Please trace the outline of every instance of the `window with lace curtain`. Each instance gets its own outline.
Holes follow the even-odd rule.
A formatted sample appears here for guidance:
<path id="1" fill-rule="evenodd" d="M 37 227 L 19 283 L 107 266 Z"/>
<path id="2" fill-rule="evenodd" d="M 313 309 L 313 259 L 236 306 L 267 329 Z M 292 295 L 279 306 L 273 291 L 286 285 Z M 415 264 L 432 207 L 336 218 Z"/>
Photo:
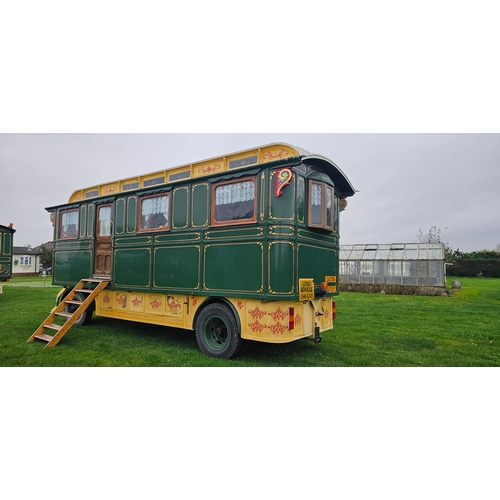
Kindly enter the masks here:
<path id="1" fill-rule="evenodd" d="M 309 192 L 309 226 L 319 228 L 325 229 L 330 231 L 334 230 L 335 211 L 334 194 L 333 188 L 322 182 L 310 181 Z"/>
<path id="2" fill-rule="evenodd" d="M 59 238 L 77 238 L 78 234 L 78 210 L 69 210 L 61 212 L 60 219 Z"/>
<path id="3" fill-rule="evenodd" d="M 246 223 L 256 222 L 256 181 L 254 177 L 250 177 L 233 181 L 213 185 L 212 202 L 212 225 Z"/>
<path id="4" fill-rule="evenodd" d="M 162 194 L 160 195 L 145 197 L 141 198 L 140 205 L 140 231 L 161 230 L 165 230 L 169 229 L 169 194 Z"/>
<path id="5" fill-rule="evenodd" d="M 107 205 L 99 207 L 99 213 L 98 220 L 99 218 L 98 231 L 98 235 L 101 237 L 111 236 L 112 230 L 112 209 L 111 205 Z"/>

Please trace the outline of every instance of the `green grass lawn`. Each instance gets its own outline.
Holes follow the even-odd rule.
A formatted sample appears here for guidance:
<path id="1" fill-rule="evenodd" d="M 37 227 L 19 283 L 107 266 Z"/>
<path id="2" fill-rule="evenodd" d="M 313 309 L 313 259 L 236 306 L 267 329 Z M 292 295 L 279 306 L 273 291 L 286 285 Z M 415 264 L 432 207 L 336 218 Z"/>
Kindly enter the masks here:
<path id="1" fill-rule="evenodd" d="M 27 339 L 48 315 L 55 302 L 55 297 L 60 288 L 50 286 L 50 277 L 45 284 L 40 276 L 28 279 L 15 278 L 4 285 L 0 301 L 0 366 L 24 367 L 61 366 L 171 366 L 175 367 L 190 366 L 272 367 L 276 366 L 309 367 L 389 367 L 500 366 L 500 322 L 498 315 L 500 308 L 500 279 L 462 278 L 463 287 L 450 297 L 431 297 L 344 293 L 337 299 L 337 316 L 334 329 L 323 334 L 323 341 L 317 345 L 309 341 L 298 341 L 290 344 L 276 345 L 252 342 L 246 352 L 238 358 L 226 361 L 207 357 L 199 351 L 193 332 L 105 318 L 94 317 L 90 325 L 72 328 L 55 348 L 44 349 L 45 343 L 38 341 L 27 343 Z"/>

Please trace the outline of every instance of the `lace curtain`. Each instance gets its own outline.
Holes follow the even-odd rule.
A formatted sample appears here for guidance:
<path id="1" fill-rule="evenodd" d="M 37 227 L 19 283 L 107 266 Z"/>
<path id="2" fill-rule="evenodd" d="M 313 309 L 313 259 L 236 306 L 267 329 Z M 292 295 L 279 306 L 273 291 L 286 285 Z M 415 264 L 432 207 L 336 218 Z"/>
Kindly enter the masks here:
<path id="1" fill-rule="evenodd" d="M 322 191 L 322 186 L 318 184 L 313 184 L 312 187 L 312 197 L 311 204 L 314 206 L 319 206 L 321 205 Z"/>
<path id="2" fill-rule="evenodd" d="M 65 212 L 62 214 L 61 225 L 61 236 L 66 237 L 73 236 L 77 236 L 78 224 L 78 211 L 73 211 L 69 212 Z"/>
<path id="3" fill-rule="evenodd" d="M 111 236 L 111 206 L 106 206 L 99 209 L 99 236 Z"/>
<path id="4" fill-rule="evenodd" d="M 143 200 L 142 205 L 142 216 L 148 216 L 152 214 L 162 214 L 166 216 L 168 215 L 168 196 L 162 196 L 160 197 L 150 198 Z"/>
<path id="5" fill-rule="evenodd" d="M 238 202 L 253 201 L 255 190 L 253 181 L 246 181 L 244 182 L 236 183 L 220 186 L 216 188 L 216 205 L 225 205 Z"/>
<path id="6" fill-rule="evenodd" d="M 72 225 L 76 225 L 78 222 L 78 213 L 77 211 L 74 211 L 70 212 L 66 212 L 62 214 L 62 226 L 65 227 Z"/>
<path id="7" fill-rule="evenodd" d="M 169 209 L 168 200 L 168 196 L 158 196 L 160 197 L 147 198 L 142 201 L 141 210 L 141 229 L 155 229 L 168 227 L 168 215 Z"/>

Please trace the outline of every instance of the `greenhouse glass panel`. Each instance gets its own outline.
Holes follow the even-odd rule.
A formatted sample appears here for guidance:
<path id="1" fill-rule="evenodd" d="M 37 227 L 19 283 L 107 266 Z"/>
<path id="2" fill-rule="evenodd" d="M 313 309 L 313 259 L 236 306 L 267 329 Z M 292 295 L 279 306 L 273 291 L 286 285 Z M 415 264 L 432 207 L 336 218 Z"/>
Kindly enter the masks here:
<path id="1" fill-rule="evenodd" d="M 388 284 L 401 284 L 402 282 L 402 262 L 400 261 L 390 261 L 388 271 L 389 269 L 388 278 Z"/>
<path id="2" fill-rule="evenodd" d="M 349 260 L 361 260 L 363 256 L 364 250 L 364 246 L 356 245 L 357 246 L 353 246 Z"/>
<path id="3" fill-rule="evenodd" d="M 376 284 L 386 284 L 387 280 L 387 261 L 375 261 L 374 264 L 374 278 L 373 283 Z"/>
<path id="4" fill-rule="evenodd" d="M 389 260 L 390 254 L 390 249 L 391 248 L 386 245 L 379 245 L 378 249 L 377 249 L 375 258 L 378 260 Z"/>
<path id="5" fill-rule="evenodd" d="M 342 246 L 340 249 L 339 256 L 339 260 L 344 261 L 350 260 L 349 259 L 349 257 L 351 253 L 351 247 Z"/>
<path id="6" fill-rule="evenodd" d="M 342 281 L 346 281 L 347 276 L 348 262 L 340 260 L 339 263 L 339 276 L 341 280 Z"/>
<path id="7" fill-rule="evenodd" d="M 373 261 L 361 261 L 361 271 L 360 282 L 363 283 L 372 284 L 373 282 L 373 273 L 374 265 Z"/>
<path id="8" fill-rule="evenodd" d="M 432 247 L 430 246 L 427 250 L 427 259 L 432 260 L 444 260 L 444 251 L 443 247 L 437 247 L 433 245 Z"/>
<path id="9" fill-rule="evenodd" d="M 418 261 L 417 266 L 417 284 L 420 286 L 427 286 L 428 283 L 427 278 L 427 261 Z"/>
<path id="10" fill-rule="evenodd" d="M 355 283 L 359 283 L 360 281 L 360 261 L 348 261 L 347 264 L 346 275 L 348 283 L 349 282 Z"/>
<path id="11" fill-rule="evenodd" d="M 389 255 L 389 260 L 403 260 L 404 250 L 404 248 L 399 246 L 400 247 L 391 247 Z"/>
<path id="12" fill-rule="evenodd" d="M 419 249 L 417 244 L 412 244 L 414 245 L 406 245 L 404 251 L 404 259 L 407 260 L 417 260 L 419 257 Z"/>
<path id="13" fill-rule="evenodd" d="M 428 261 L 428 284 L 433 286 L 440 285 L 443 280 L 444 282 L 444 268 L 443 264 L 437 261 Z"/>
<path id="14" fill-rule="evenodd" d="M 403 285 L 417 285 L 417 261 L 412 261 L 408 260 L 403 262 Z"/>

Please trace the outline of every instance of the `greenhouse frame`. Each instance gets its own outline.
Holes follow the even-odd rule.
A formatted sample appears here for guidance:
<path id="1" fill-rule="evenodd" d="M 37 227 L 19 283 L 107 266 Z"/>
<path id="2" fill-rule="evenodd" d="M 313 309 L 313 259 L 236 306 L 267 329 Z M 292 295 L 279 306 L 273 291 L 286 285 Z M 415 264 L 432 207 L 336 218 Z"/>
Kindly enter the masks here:
<path id="1" fill-rule="evenodd" d="M 436 295 L 446 291 L 446 278 L 445 249 L 443 243 L 395 243 L 391 244 L 367 244 L 341 245 L 339 260 L 339 278 L 341 290 L 358 291 L 370 291 L 394 293 Z"/>

